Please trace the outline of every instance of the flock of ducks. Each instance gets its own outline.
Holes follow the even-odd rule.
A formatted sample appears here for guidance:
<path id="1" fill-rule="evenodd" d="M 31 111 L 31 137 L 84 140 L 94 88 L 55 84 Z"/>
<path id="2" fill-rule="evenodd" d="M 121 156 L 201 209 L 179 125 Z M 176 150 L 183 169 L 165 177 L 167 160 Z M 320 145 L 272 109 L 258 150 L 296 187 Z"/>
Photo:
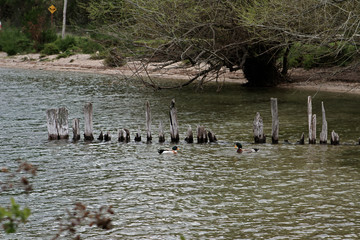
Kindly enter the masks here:
<path id="1" fill-rule="evenodd" d="M 237 153 L 245 153 L 243 152 L 250 153 L 257 152 L 260 150 L 257 148 L 243 149 L 241 143 L 235 143 L 235 148 L 237 148 Z M 177 152 L 179 149 L 179 147 L 177 146 L 173 146 L 172 149 L 159 149 L 158 152 L 160 154 L 177 154 Z"/>

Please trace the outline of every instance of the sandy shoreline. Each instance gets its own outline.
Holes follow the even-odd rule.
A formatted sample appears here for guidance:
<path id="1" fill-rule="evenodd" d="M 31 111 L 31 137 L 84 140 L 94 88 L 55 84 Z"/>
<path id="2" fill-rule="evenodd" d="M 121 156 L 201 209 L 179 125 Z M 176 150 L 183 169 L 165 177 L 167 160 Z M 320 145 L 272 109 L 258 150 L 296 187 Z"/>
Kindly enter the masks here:
<path id="1" fill-rule="evenodd" d="M 165 69 L 159 70 L 157 64 L 153 64 L 148 67 L 146 72 L 142 70 L 140 62 L 131 62 L 122 67 L 114 68 L 105 67 L 102 60 L 91 60 L 89 54 L 79 54 L 66 58 L 56 59 L 56 55 L 47 56 L 41 59 L 39 54 L 32 54 L 11 56 L 7 57 L 6 53 L 0 52 L 0 67 L 7 68 L 32 69 L 54 71 L 70 71 L 92 73 L 131 77 L 132 76 L 149 76 L 153 78 L 178 79 L 188 80 L 200 70 L 196 68 L 183 68 L 178 64 L 169 65 Z M 295 69 L 290 72 L 292 82 L 282 84 L 278 87 L 287 88 L 293 88 L 311 90 L 347 93 L 360 94 L 360 74 L 354 73 L 341 73 L 341 77 L 334 76 L 333 72 L 337 70 L 328 69 L 323 71 L 307 71 L 300 69 Z M 247 82 L 241 71 L 233 72 L 225 71 L 220 81 L 243 84 Z"/>

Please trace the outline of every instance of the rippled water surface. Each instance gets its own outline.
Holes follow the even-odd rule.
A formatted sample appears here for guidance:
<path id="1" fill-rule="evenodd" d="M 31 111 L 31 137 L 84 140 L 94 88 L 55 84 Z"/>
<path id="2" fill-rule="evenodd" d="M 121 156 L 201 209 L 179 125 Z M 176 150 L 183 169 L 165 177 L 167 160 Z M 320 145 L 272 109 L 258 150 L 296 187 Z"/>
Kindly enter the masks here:
<path id="1" fill-rule="evenodd" d="M 236 85 L 226 85 L 221 93 L 216 93 L 216 88 L 210 86 L 200 92 L 188 89 L 154 92 L 134 83 L 108 76 L 72 73 L 0 69 L 0 142 L 0 167 L 17 168 L 19 159 L 38 166 L 38 175 L 30 178 L 34 190 L 28 195 L 16 189 L 0 193 L 0 205 L 8 205 L 12 196 L 21 205 L 31 207 L 32 213 L 27 224 L 21 225 L 16 234 L 4 235 L 0 231 L 0 237 L 7 239 L 51 239 L 59 228 L 59 218 L 65 218 L 67 209 L 72 209 L 75 202 L 82 202 L 91 209 L 96 209 L 103 205 L 112 205 L 115 212 L 113 219 L 114 228 L 108 231 L 87 227 L 77 229 L 84 239 L 178 239 L 182 236 L 189 239 L 360 239 L 360 148 L 357 141 L 360 136 L 360 119 L 359 96 L 343 94 L 273 89 L 245 89 Z M 307 97 L 313 96 L 313 112 L 318 115 L 318 135 L 321 128 L 321 100 L 325 103 L 329 130 L 335 130 L 340 136 L 341 146 L 321 145 L 270 144 L 254 145 L 252 137 L 252 122 L 257 111 L 263 116 L 265 132 L 270 137 L 271 128 L 270 97 L 278 98 L 280 125 L 280 143 L 287 139 L 294 144 L 303 132 L 307 133 Z M 67 107 L 69 111 L 69 119 L 79 118 L 83 124 L 83 107 L 86 102 L 92 102 L 94 107 L 94 132 L 96 136 L 102 131 L 110 131 L 113 140 L 109 142 L 95 142 L 48 141 L 45 111 L 50 108 Z M 181 139 L 179 154 L 168 156 L 158 154 L 156 149 L 172 146 L 168 141 L 162 145 L 156 142 L 159 122 L 163 121 L 168 139 L 168 110 L 172 98 L 176 99 L 180 129 L 180 138 L 184 139 L 189 124 L 194 130 L 198 124 L 204 125 L 216 134 L 219 142 L 215 144 L 187 144 Z M 151 103 L 154 142 L 150 144 L 133 142 L 134 133 L 140 125 L 144 139 L 145 100 Z M 258 147 L 260 152 L 252 154 L 237 154 L 233 147 L 235 141 L 241 141 L 245 147 Z M 130 129 L 132 141 L 127 144 L 117 143 L 117 130 L 124 127 Z"/>

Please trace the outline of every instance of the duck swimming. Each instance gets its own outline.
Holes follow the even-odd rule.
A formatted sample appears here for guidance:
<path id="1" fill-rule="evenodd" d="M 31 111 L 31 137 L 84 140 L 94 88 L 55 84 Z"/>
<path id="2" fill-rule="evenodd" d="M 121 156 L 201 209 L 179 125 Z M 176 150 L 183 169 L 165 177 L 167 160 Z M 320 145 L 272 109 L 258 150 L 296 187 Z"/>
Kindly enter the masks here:
<path id="1" fill-rule="evenodd" d="M 250 153 L 259 151 L 259 150 L 258 148 L 244 149 L 242 148 L 242 144 L 240 143 L 236 143 L 235 146 L 236 149 L 237 147 L 237 153 L 241 153 L 245 152 Z"/>
<path id="2" fill-rule="evenodd" d="M 158 152 L 160 154 L 164 154 L 162 153 L 166 154 L 170 154 L 168 153 L 173 154 L 177 154 L 177 151 L 180 149 L 176 146 L 174 146 L 174 148 L 173 146 L 171 150 L 169 150 L 159 149 Z"/>

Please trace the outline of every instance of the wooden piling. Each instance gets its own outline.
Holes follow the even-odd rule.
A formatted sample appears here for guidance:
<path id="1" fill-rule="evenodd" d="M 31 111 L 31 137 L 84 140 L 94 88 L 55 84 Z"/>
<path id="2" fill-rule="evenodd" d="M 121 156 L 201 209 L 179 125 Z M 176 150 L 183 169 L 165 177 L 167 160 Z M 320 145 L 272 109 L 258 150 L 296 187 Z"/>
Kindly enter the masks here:
<path id="1" fill-rule="evenodd" d="M 308 96 L 308 106 L 307 111 L 308 115 L 308 119 L 309 137 L 309 144 L 315 144 L 316 142 L 316 114 L 313 115 L 312 112 L 312 100 L 311 96 Z"/>
<path id="2" fill-rule="evenodd" d="M 304 145 L 305 143 L 305 136 L 303 132 L 298 143 L 301 145 Z"/>
<path id="3" fill-rule="evenodd" d="M 146 117 L 146 124 L 147 138 L 147 142 L 151 142 L 152 138 L 151 133 L 151 113 L 149 101 L 146 101 L 146 109 L 145 113 Z"/>
<path id="4" fill-rule="evenodd" d="M 111 136 L 109 131 L 108 130 L 104 136 L 104 140 L 105 142 L 110 141 L 111 141 Z"/>
<path id="5" fill-rule="evenodd" d="M 339 145 L 339 135 L 333 130 L 331 134 L 331 145 Z"/>
<path id="6" fill-rule="evenodd" d="M 84 140 L 86 141 L 90 141 L 94 140 L 93 133 L 93 108 L 92 103 L 86 103 L 84 107 Z"/>
<path id="7" fill-rule="evenodd" d="M 46 111 L 47 119 L 48 139 L 51 140 L 56 140 L 59 138 L 58 131 L 58 124 L 57 109 L 49 109 Z"/>
<path id="8" fill-rule="evenodd" d="M 193 134 L 191 126 L 189 125 L 187 132 L 187 134 L 185 140 L 187 143 L 193 143 Z"/>
<path id="9" fill-rule="evenodd" d="M 159 126 L 159 143 L 161 143 L 165 142 L 165 134 L 163 128 L 162 121 L 160 121 Z"/>
<path id="10" fill-rule="evenodd" d="M 272 143 L 274 144 L 278 144 L 279 136 L 279 126 L 278 111 L 277 98 L 271 98 L 271 105 L 272 123 Z"/>
<path id="11" fill-rule="evenodd" d="M 266 137 L 263 132 L 263 121 L 261 117 L 259 112 L 257 112 L 255 117 L 254 119 L 253 126 L 253 130 L 255 143 L 265 143 L 266 141 Z"/>
<path id="12" fill-rule="evenodd" d="M 55 109 L 50 109 L 46 111 L 47 117 L 48 138 L 49 140 L 68 139 L 69 137 L 68 116 L 68 111 L 66 108 L 62 107 L 63 108 Z"/>
<path id="13" fill-rule="evenodd" d="M 312 118 L 311 129 L 311 135 L 312 139 L 309 139 L 309 144 L 316 144 L 316 114 L 313 114 Z"/>
<path id="14" fill-rule="evenodd" d="M 175 107 L 175 99 L 172 99 L 170 107 L 170 128 L 171 142 L 174 143 L 178 143 L 179 141 L 179 135 L 178 124 L 177 115 L 177 111 Z"/>
<path id="15" fill-rule="evenodd" d="M 101 131 L 97 139 L 97 140 L 102 141 L 103 141 L 104 137 L 103 132 Z"/>
<path id="16" fill-rule="evenodd" d="M 72 127 L 73 133 L 73 141 L 77 141 L 80 140 L 80 120 L 78 118 L 74 118 L 76 119 L 73 119 Z"/>
<path id="17" fill-rule="evenodd" d="M 138 126 L 138 130 L 136 134 L 134 139 L 136 143 L 137 142 L 141 142 L 141 135 L 140 126 Z"/>
<path id="18" fill-rule="evenodd" d="M 327 144 L 327 124 L 325 111 L 324 104 L 322 101 L 321 106 L 322 104 L 322 130 L 320 134 L 320 144 Z"/>
<path id="19" fill-rule="evenodd" d="M 62 107 L 58 109 L 58 115 L 57 113 L 58 121 L 58 129 L 59 139 L 68 139 L 69 137 L 68 117 L 68 110 L 64 107 Z"/>
<path id="20" fill-rule="evenodd" d="M 130 133 L 128 129 L 120 129 L 118 135 L 118 141 L 121 142 L 130 142 Z"/>
<path id="21" fill-rule="evenodd" d="M 217 142 L 217 139 L 215 134 L 210 130 L 208 130 L 208 136 L 209 142 Z"/>
<path id="22" fill-rule="evenodd" d="M 197 143 L 207 143 L 208 141 L 208 137 L 207 132 L 204 126 L 197 126 Z"/>

